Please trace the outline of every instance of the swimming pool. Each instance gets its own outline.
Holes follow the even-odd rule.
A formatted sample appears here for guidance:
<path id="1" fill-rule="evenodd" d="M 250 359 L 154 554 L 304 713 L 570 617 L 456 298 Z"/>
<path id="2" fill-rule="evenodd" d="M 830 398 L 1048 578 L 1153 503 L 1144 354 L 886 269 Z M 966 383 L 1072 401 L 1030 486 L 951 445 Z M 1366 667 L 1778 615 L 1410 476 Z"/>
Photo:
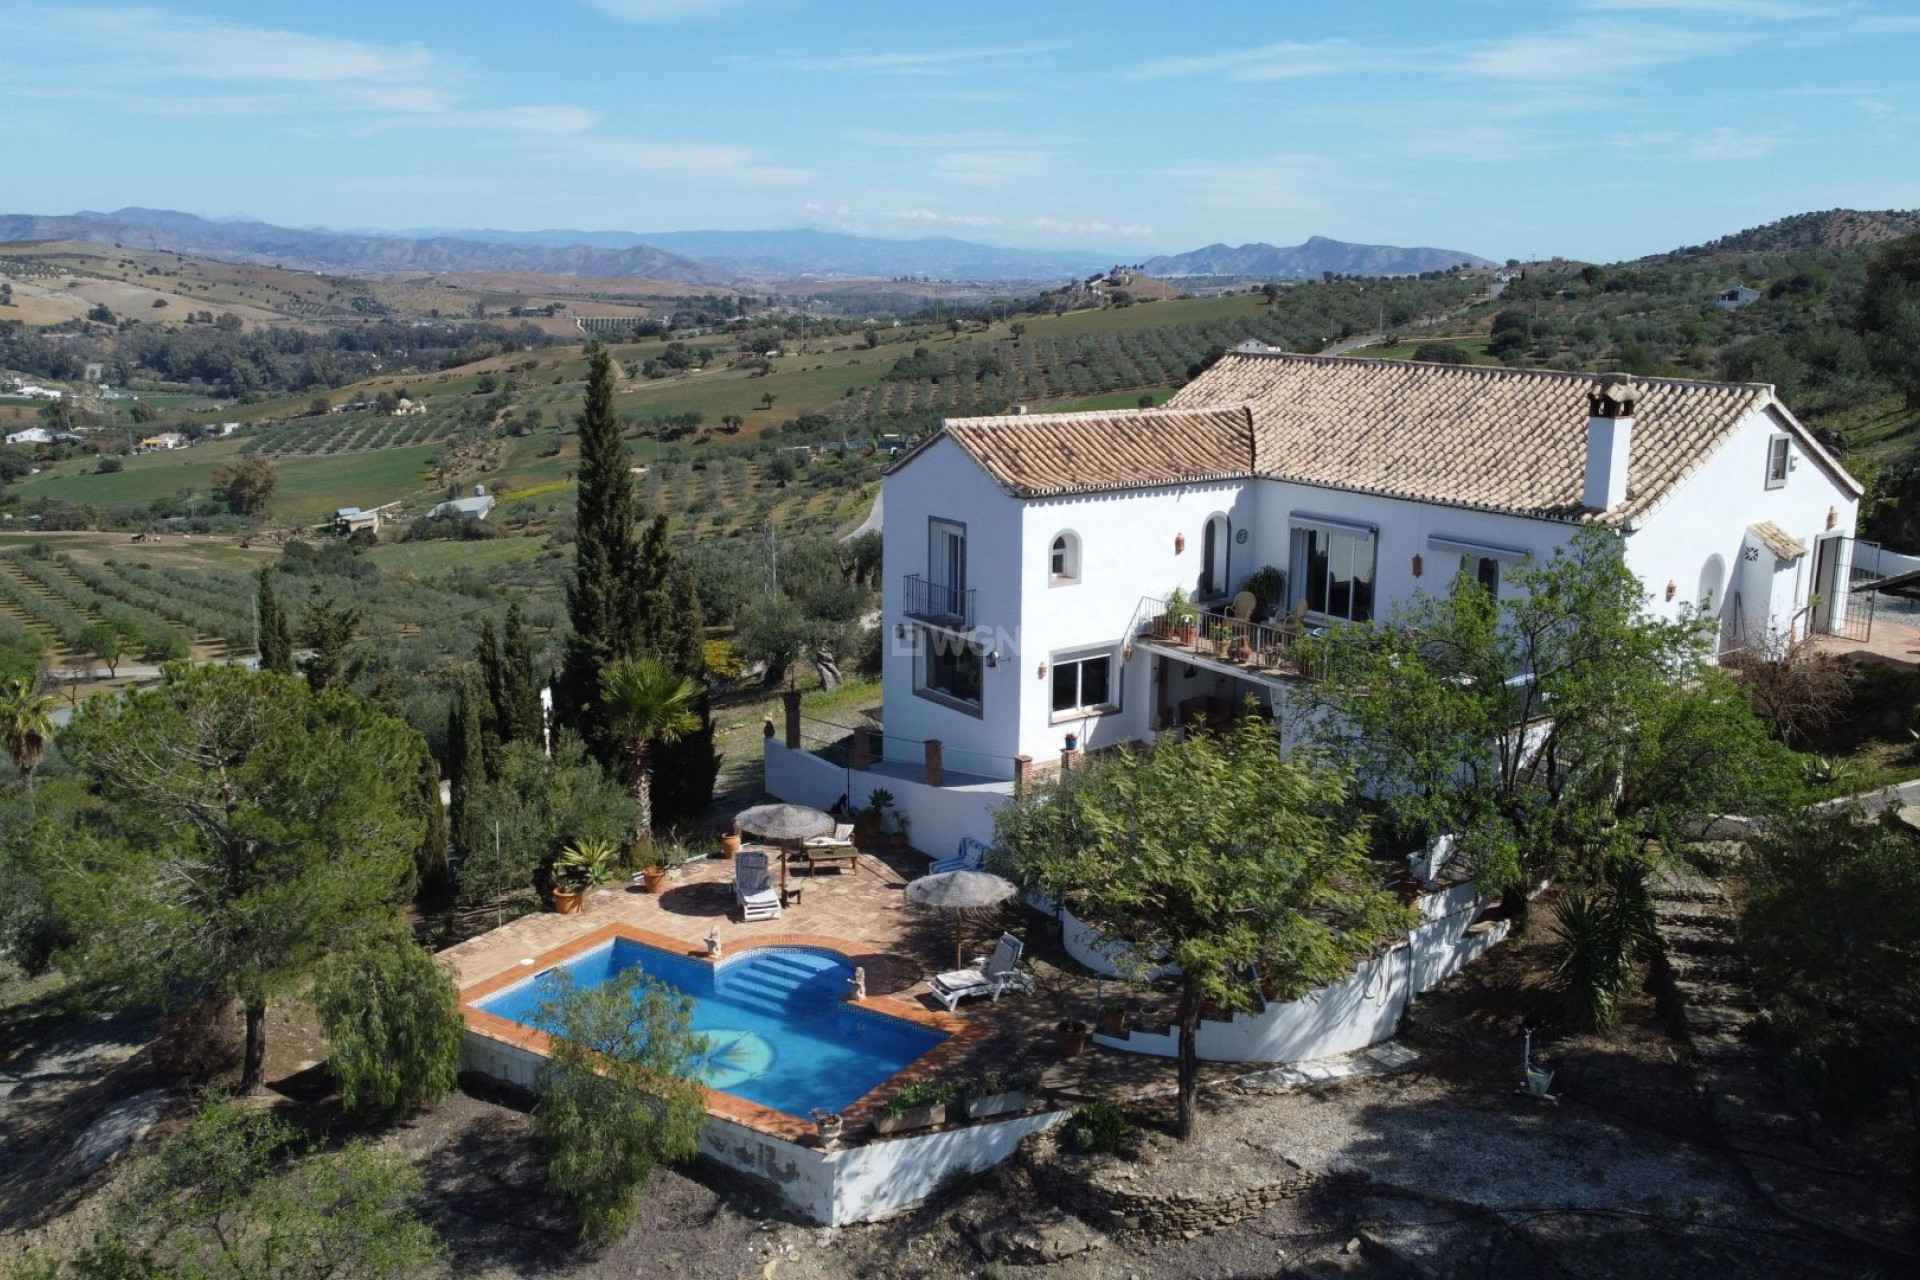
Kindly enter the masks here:
<path id="1" fill-rule="evenodd" d="M 553 994 L 555 970 L 566 970 L 578 986 L 596 986 L 635 966 L 652 978 L 693 998 L 692 1028 L 708 1038 L 696 1075 L 709 1087 L 797 1118 L 808 1118 L 812 1110 L 841 1111 L 948 1038 L 943 1031 L 845 1003 L 853 966 L 843 955 L 808 947 L 769 947 L 750 950 L 714 963 L 618 937 L 534 977 L 473 1002 L 474 1009 L 539 1030 L 538 1007 Z"/>

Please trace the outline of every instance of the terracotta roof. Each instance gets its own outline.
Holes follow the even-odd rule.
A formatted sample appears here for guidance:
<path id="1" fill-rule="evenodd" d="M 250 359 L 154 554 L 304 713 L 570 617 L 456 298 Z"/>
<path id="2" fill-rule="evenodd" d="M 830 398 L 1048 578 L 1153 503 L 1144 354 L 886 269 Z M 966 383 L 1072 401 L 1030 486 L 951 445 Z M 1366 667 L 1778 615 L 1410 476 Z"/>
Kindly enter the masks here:
<path id="1" fill-rule="evenodd" d="M 1776 400 L 1770 385 L 1635 378 L 1637 398 L 1626 500 L 1602 514 L 1582 506 L 1589 395 L 1603 388 L 1601 375 L 1297 355 L 1255 345 L 1230 352 L 1160 409 L 958 418 L 894 465 L 902 466 L 943 434 L 954 437 L 1008 492 L 1027 497 L 1261 476 L 1424 501 L 1556 519 L 1596 519 L 1612 525 L 1649 513 L 1711 456 L 1749 414 L 1771 407 L 1811 458 L 1852 493 L 1860 487 Z"/>
<path id="2" fill-rule="evenodd" d="M 943 431 L 968 451 L 997 482 L 1014 494 L 1025 497 L 1116 490 L 1209 480 L 1246 478 L 1251 474 L 1253 457 L 1251 415 L 1245 405 L 992 416 L 946 420 Z"/>
<path id="3" fill-rule="evenodd" d="M 1808 549 L 1804 544 L 1773 522 L 1758 522 L 1749 528 L 1777 558 L 1790 561 L 1801 558 L 1808 554 Z"/>

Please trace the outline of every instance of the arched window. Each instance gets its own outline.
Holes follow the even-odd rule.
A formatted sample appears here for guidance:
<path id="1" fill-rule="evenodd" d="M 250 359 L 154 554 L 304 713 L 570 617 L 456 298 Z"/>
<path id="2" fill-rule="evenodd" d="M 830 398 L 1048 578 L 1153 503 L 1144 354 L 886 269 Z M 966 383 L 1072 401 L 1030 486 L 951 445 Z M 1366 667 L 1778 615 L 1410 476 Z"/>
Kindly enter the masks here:
<path id="1" fill-rule="evenodd" d="M 1062 531 L 1052 541 L 1049 552 L 1049 581 L 1056 584 L 1078 582 L 1081 576 L 1080 543 L 1078 535 L 1070 531 Z"/>
<path id="2" fill-rule="evenodd" d="M 1718 613 L 1722 603 L 1725 575 L 1725 563 L 1720 555 L 1714 554 L 1707 559 L 1700 573 L 1696 599 L 1702 614 L 1711 615 Z"/>

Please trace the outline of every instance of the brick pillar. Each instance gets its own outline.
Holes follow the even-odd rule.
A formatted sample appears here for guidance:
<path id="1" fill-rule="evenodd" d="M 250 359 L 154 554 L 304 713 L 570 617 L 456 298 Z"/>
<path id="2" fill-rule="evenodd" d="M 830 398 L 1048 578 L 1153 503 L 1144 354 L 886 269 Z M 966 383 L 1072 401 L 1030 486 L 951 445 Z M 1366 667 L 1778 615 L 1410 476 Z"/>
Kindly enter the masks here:
<path id="1" fill-rule="evenodd" d="M 871 752 L 870 731 L 865 727 L 856 727 L 853 731 L 851 747 L 851 768 L 858 771 L 867 771 L 871 761 Z"/>
<path id="2" fill-rule="evenodd" d="M 943 777 L 942 744 L 939 740 L 928 740 L 924 743 L 926 783 L 933 786 L 941 786 Z"/>
<path id="3" fill-rule="evenodd" d="M 1014 792 L 1016 800 L 1025 800 L 1031 797 L 1033 763 L 1031 757 L 1023 754 L 1014 757 Z"/>
<path id="4" fill-rule="evenodd" d="M 790 689 L 782 693 L 785 715 L 785 745 L 791 749 L 799 749 L 801 745 L 801 695 L 798 690 Z"/>

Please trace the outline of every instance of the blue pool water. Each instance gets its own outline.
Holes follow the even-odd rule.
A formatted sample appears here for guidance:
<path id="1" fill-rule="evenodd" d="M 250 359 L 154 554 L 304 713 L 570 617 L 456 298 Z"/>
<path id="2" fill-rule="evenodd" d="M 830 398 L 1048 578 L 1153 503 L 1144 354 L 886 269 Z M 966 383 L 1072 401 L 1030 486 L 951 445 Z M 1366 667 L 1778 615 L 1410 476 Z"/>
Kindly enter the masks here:
<path id="1" fill-rule="evenodd" d="M 759 948 L 713 964 L 620 938 L 555 968 L 569 972 L 576 986 L 597 986 L 629 968 L 639 967 L 650 977 L 693 998 L 692 1028 L 708 1038 L 698 1076 L 710 1087 L 796 1117 L 807 1118 L 812 1110 L 840 1111 L 945 1040 L 944 1032 L 844 1003 L 854 966 L 837 954 L 802 948 Z M 479 1010 L 526 1026 L 539 1027 L 538 1008 L 554 993 L 553 969 L 478 1001 Z"/>

